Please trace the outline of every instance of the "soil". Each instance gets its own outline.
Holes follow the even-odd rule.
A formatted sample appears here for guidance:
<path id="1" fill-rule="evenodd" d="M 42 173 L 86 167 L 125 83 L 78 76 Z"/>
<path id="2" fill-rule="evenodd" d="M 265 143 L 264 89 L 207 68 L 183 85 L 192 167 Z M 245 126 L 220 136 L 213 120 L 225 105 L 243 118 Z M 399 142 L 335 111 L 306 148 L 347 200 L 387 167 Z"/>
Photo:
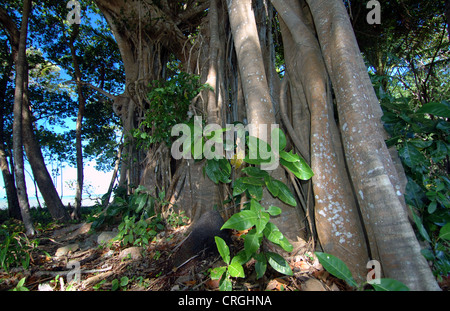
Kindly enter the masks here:
<path id="1" fill-rule="evenodd" d="M 149 291 L 218 291 L 219 282 L 210 279 L 210 272 L 213 267 L 225 265 L 217 253 L 211 252 L 204 252 L 180 265 L 175 258 L 180 256 L 179 250 L 186 251 L 184 244 L 190 231 L 188 226 L 167 229 L 159 233 L 154 240 L 145 247 L 122 247 L 119 241 L 108 241 L 101 238 L 114 236 L 115 228 L 102 232 L 93 232 L 90 222 L 72 225 L 67 225 L 42 232 L 38 235 L 39 245 L 30 252 L 31 260 L 29 269 L 13 268 L 7 273 L 0 269 L 0 290 L 14 289 L 22 278 L 26 276 L 25 287 L 33 291 L 55 291 L 68 290 L 87 291 L 106 290 Z M 311 252 L 304 249 L 302 253 L 292 257 L 289 263 L 295 275 L 288 277 L 268 268 L 264 278 L 257 280 L 253 260 L 249 261 L 244 268 L 246 278 L 233 278 L 233 290 L 252 291 L 271 290 L 275 291 L 320 290 L 326 291 L 337 290 L 349 290 L 345 283 L 331 276 L 322 268 L 317 259 L 312 260 Z M 243 239 L 240 232 L 233 232 L 230 238 L 231 248 L 239 252 L 243 247 Z"/>

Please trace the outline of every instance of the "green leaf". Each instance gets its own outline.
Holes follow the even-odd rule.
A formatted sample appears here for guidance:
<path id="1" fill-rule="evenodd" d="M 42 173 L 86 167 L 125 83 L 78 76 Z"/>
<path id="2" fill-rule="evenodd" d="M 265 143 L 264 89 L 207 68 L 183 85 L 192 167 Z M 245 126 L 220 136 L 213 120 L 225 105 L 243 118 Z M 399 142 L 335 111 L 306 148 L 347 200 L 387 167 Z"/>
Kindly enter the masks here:
<path id="1" fill-rule="evenodd" d="M 220 182 L 224 183 L 228 183 L 232 180 L 230 180 L 231 167 L 228 162 L 228 161 L 224 159 L 219 160 L 213 159 L 209 159 L 211 160 L 208 160 L 205 167 L 205 171 L 208 176 L 213 182 L 217 184 Z"/>
<path id="2" fill-rule="evenodd" d="M 281 208 L 280 208 L 276 206 L 270 206 L 266 211 L 272 216 L 276 216 L 281 214 L 282 211 Z"/>
<path id="3" fill-rule="evenodd" d="M 116 291 L 119 287 L 119 281 L 118 279 L 114 279 L 111 284 L 111 291 Z"/>
<path id="4" fill-rule="evenodd" d="M 232 284 L 230 279 L 227 273 L 226 277 L 222 277 L 222 278 L 219 284 L 219 290 L 222 291 L 232 291 Z"/>
<path id="5" fill-rule="evenodd" d="M 263 190 L 262 186 L 258 186 L 249 184 L 247 184 L 247 189 L 251 197 L 259 201 L 262 200 L 263 194 Z"/>
<path id="6" fill-rule="evenodd" d="M 287 142 L 286 137 L 282 130 L 278 128 L 274 128 L 271 133 L 272 137 L 276 137 L 276 135 L 278 135 L 279 143 L 279 150 L 280 152 L 286 148 Z"/>
<path id="7" fill-rule="evenodd" d="M 270 265 L 277 271 L 283 274 L 291 276 L 293 275 L 293 273 L 287 261 L 280 255 L 276 253 L 270 252 L 266 252 L 267 260 Z"/>
<path id="8" fill-rule="evenodd" d="M 220 279 L 225 272 L 226 272 L 227 268 L 226 266 L 220 266 L 222 267 L 217 267 L 212 270 L 210 276 L 212 280 L 216 280 Z"/>
<path id="9" fill-rule="evenodd" d="M 229 248 L 225 241 L 221 238 L 217 236 L 215 236 L 215 240 L 217 247 L 218 250 L 224 262 L 228 265 L 230 262 L 230 253 Z"/>
<path id="10" fill-rule="evenodd" d="M 246 154 L 244 160 L 246 163 L 259 165 L 257 164 L 269 163 L 274 156 L 268 143 L 256 137 L 247 137 L 247 143 L 249 150 L 248 154 Z"/>
<path id="11" fill-rule="evenodd" d="M 241 194 L 247 190 L 248 184 L 245 184 L 242 179 L 243 178 L 239 178 L 235 180 L 233 187 L 233 196 L 237 196 L 237 195 Z"/>
<path id="12" fill-rule="evenodd" d="M 290 162 L 286 161 L 282 159 L 281 158 L 280 163 L 288 169 L 298 178 L 302 180 L 309 180 L 314 174 L 312 170 L 303 158 L 298 161 L 294 162 Z"/>
<path id="13" fill-rule="evenodd" d="M 449 240 L 450 240 L 450 223 L 448 223 L 445 225 L 440 229 L 439 236 L 440 239 Z"/>
<path id="14" fill-rule="evenodd" d="M 263 180 L 261 178 L 251 177 L 241 177 L 242 182 L 246 184 L 258 186 L 263 186 L 265 184 Z"/>
<path id="15" fill-rule="evenodd" d="M 326 271 L 338 278 L 346 281 L 349 285 L 353 287 L 357 287 L 356 281 L 354 280 L 350 271 L 346 264 L 341 260 L 333 255 L 321 252 L 316 252 L 315 254 Z"/>
<path id="16" fill-rule="evenodd" d="M 417 227 L 418 230 L 422 237 L 427 241 L 431 243 L 431 240 L 429 235 L 422 222 L 421 218 L 412 210 L 411 206 L 409 206 L 412 212 L 413 218 Z"/>
<path id="17" fill-rule="evenodd" d="M 409 291 L 409 289 L 406 285 L 401 282 L 394 279 L 385 278 L 381 278 L 381 279 L 371 281 L 371 282 L 368 283 L 377 291 Z M 380 282 L 379 283 L 378 285 L 376 281 Z"/>
<path id="18" fill-rule="evenodd" d="M 248 229 L 255 225 L 258 217 L 258 215 L 254 212 L 250 210 L 242 210 L 229 218 L 222 227 L 221 230 L 224 229 L 234 229 L 240 231 Z"/>
<path id="19" fill-rule="evenodd" d="M 239 259 L 237 259 L 233 258 L 229 266 L 228 267 L 228 271 L 231 277 L 241 277 L 241 278 L 245 277 L 244 270 L 242 266 L 239 262 Z"/>
<path id="20" fill-rule="evenodd" d="M 275 197 L 277 197 L 279 192 L 279 189 L 274 181 L 274 180 L 276 180 L 269 176 L 269 177 L 265 179 L 266 186 L 270 193 Z"/>
<path id="21" fill-rule="evenodd" d="M 255 265 L 255 269 L 257 274 L 257 279 L 259 279 L 264 275 L 267 268 L 267 262 L 266 258 L 263 253 L 262 255 L 261 253 L 254 256 L 257 261 Z"/>
<path id="22" fill-rule="evenodd" d="M 428 206 L 428 210 L 427 208 L 429 214 L 433 214 L 436 211 L 437 207 L 437 201 L 433 200 Z"/>
<path id="23" fill-rule="evenodd" d="M 278 193 L 277 197 L 283 202 L 292 206 L 296 206 L 298 204 L 297 203 L 292 193 L 288 187 L 282 182 L 277 180 L 273 180 L 273 184 L 278 188 Z"/>
<path id="24" fill-rule="evenodd" d="M 301 158 L 300 157 L 298 154 L 294 154 L 292 150 L 290 152 L 280 151 L 280 158 L 288 162 L 295 162 L 300 161 Z"/>
<path id="25" fill-rule="evenodd" d="M 426 160 L 422 153 L 410 143 L 405 143 L 403 147 L 399 150 L 399 155 L 403 161 L 404 164 L 411 168 L 414 168 L 419 165 L 423 164 Z"/>
<path id="26" fill-rule="evenodd" d="M 281 232 L 278 227 L 274 224 L 270 222 L 268 223 L 267 223 L 265 228 L 263 231 L 264 236 L 271 242 L 282 247 L 285 251 L 290 252 L 293 250 L 293 246 Z"/>
<path id="27" fill-rule="evenodd" d="M 418 114 L 425 114 L 425 113 L 434 115 L 439 117 L 450 118 L 450 106 L 447 102 L 443 101 L 444 102 L 431 102 L 424 105 L 415 113 Z"/>
<path id="28" fill-rule="evenodd" d="M 255 229 L 252 229 L 251 231 L 247 233 L 244 239 L 244 247 L 245 251 L 247 254 L 247 256 L 250 256 L 255 253 L 260 247 L 260 246 L 262 239 L 262 233 L 258 233 Z"/>
<path id="29" fill-rule="evenodd" d="M 120 282 L 120 286 L 123 287 L 127 286 L 129 282 L 129 280 L 127 276 L 125 276 L 121 278 Z"/>
<path id="30" fill-rule="evenodd" d="M 268 176 L 269 176 L 268 172 L 256 167 L 250 166 L 243 168 L 242 171 L 243 172 L 250 176 L 258 178 L 264 178 Z"/>

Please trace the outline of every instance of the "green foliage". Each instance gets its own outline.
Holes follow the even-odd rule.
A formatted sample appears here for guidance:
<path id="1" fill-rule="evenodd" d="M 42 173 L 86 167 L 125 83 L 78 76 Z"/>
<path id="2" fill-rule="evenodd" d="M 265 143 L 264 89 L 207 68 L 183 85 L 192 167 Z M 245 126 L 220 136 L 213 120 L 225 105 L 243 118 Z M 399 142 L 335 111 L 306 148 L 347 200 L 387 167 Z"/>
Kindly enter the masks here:
<path id="1" fill-rule="evenodd" d="M 26 277 L 23 277 L 18 283 L 15 288 L 14 288 L 9 291 L 29 291 L 29 289 L 28 288 L 24 286 L 26 279 Z"/>
<path id="2" fill-rule="evenodd" d="M 152 82 L 151 89 L 148 95 L 148 99 L 150 106 L 146 111 L 144 119 L 140 124 L 139 128 L 133 130 L 132 135 L 136 140 L 137 146 L 144 148 L 148 148 L 151 144 L 165 142 L 169 147 L 171 144 L 171 128 L 176 124 L 183 122 L 188 119 L 188 113 L 191 102 L 201 91 L 208 87 L 205 83 L 203 86 L 200 82 L 200 77 L 196 75 L 190 75 L 184 72 L 179 72 L 166 81 L 156 80 Z"/>
<path id="3" fill-rule="evenodd" d="M 117 188 L 114 190 L 115 196 L 113 202 L 108 206 L 106 210 L 101 212 L 97 218 L 93 222 L 93 229 L 100 227 L 103 223 L 107 223 L 112 221 L 118 217 L 135 217 L 136 219 L 141 218 L 148 218 L 155 215 L 155 205 L 159 203 L 161 206 L 162 201 L 153 197 L 143 186 L 138 186 L 132 195 L 127 195 L 125 188 Z"/>
<path id="4" fill-rule="evenodd" d="M 431 102 L 417 109 L 411 108 L 411 102 L 407 99 L 399 99 L 385 95 L 381 98 L 384 111 L 382 119 L 388 132 L 392 138 L 387 141 L 388 146 L 396 146 L 408 179 L 405 196 L 406 203 L 411 207 L 414 220 L 419 234 L 421 238 L 431 243 L 431 248 L 422 252 L 427 259 L 434 262 L 434 274 L 446 276 L 450 271 L 450 249 L 446 233 L 450 219 L 450 181 L 448 175 L 450 143 L 449 139 L 450 127 L 446 119 L 450 114 L 450 102 L 446 101 L 438 102 Z"/>
<path id="5" fill-rule="evenodd" d="M 114 279 L 111 284 L 111 291 L 116 291 L 120 289 L 126 289 L 126 288 L 128 285 L 130 280 L 129 279 L 127 276 L 124 276 L 119 279 Z"/>
<path id="6" fill-rule="evenodd" d="M 31 252 L 33 250 L 37 247 L 38 243 L 37 239 L 30 240 L 24 232 L 15 230 L 11 231 L 11 228 L 4 224 L 2 224 L 0 228 L 0 239 L 1 243 L 0 248 L 0 265 L 3 270 L 8 273 L 9 269 L 21 265 L 25 269 L 29 269 L 30 262 L 32 257 Z"/>
<path id="7" fill-rule="evenodd" d="M 227 244 L 220 238 L 216 236 L 216 244 L 220 254 L 226 265 L 212 270 L 211 279 L 220 279 L 219 290 L 232 290 L 232 285 L 230 277 L 244 277 L 243 264 L 254 258 L 256 262 L 255 267 L 258 279 L 264 275 L 268 265 L 278 272 L 287 275 L 293 275 L 292 271 L 287 261 L 277 253 L 263 251 L 262 246 L 263 240 L 281 247 L 284 251 L 289 252 L 293 251 L 293 246 L 281 232 L 276 225 L 270 222 L 270 218 L 281 214 L 281 208 L 274 206 L 265 208 L 259 203 L 263 198 L 263 188 L 266 187 L 273 196 L 292 206 L 296 206 L 297 203 L 293 194 L 286 185 L 270 176 L 268 172 L 255 166 L 249 166 L 242 168 L 242 176 L 235 179 L 232 185 L 232 197 L 241 199 L 244 192 L 251 201 L 244 204 L 245 208 L 231 216 L 220 229 L 231 229 L 241 231 L 248 230 L 244 237 L 244 249 L 239 252 L 230 260 L 230 254 Z M 312 170 L 300 156 L 284 150 L 286 146 L 286 138 L 281 130 L 275 129 L 271 135 L 279 135 L 279 152 L 283 165 L 301 179 L 307 180 L 313 176 Z M 209 159 L 205 167 L 205 171 L 209 178 L 216 183 L 231 183 L 231 168 L 237 169 L 243 164 L 235 158 L 229 162 L 225 159 Z M 266 163 L 267 155 L 262 156 L 261 150 L 269 153 L 273 152 L 269 146 L 263 145 L 267 143 L 255 138 L 247 137 L 246 146 L 258 150 L 257 157 L 250 159 L 246 156 L 242 161 L 248 164 L 255 165 Z"/>
<path id="8" fill-rule="evenodd" d="M 127 195 L 126 190 L 121 188 L 115 189 L 115 196 L 114 200 L 105 211 L 103 211 L 97 216 L 93 222 L 93 229 L 99 228 L 102 224 L 112 222 L 121 217 L 121 221 L 118 227 L 118 233 L 114 240 L 119 240 L 122 246 L 126 246 L 130 245 L 137 246 L 144 246 L 149 244 L 158 233 L 165 229 L 166 225 L 173 227 L 177 227 L 186 223 L 188 217 L 174 212 L 171 207 L 165 220 L 157 211 L 169 204 L 169 202 L 164 201 L 165 191 L 159 192 L 158 197 L 154 197 L 142 186 L 138 186 L 132 195 Z"/>
<path id="9" fill-rule="evenodd" d="M 341 260 L 333 255 L 321 252 L 316 252 L 315 254 L 326 271 L 338 278 L 345 281 L 349 285 L 353 287 L 362 289 L 364 287 L 368 284 L 372 286 L 375 291 L 409 291 L 408 287 L 402 283 L 398 281 L 393 279 L 383 278 L 376 280 L 371 281 L 367 283 L 362 284 L 358 284 L 354 279 L 349 269 L 345 263 Z"/>

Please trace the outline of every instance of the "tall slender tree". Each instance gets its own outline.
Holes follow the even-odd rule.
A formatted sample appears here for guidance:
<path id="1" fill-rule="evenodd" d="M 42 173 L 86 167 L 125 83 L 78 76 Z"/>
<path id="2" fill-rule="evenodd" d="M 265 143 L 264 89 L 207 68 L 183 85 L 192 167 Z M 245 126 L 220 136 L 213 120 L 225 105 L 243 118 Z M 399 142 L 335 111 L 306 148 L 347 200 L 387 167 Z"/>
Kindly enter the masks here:
<path id="1" fill-rule="evenodd" d="M 13 138 L 14 162 L 14 166 L 16 186 L 22 218 L 24 223 L 27 235 L 35 235 L 35 230 L 31 218 L 30 213 L 24 173 L 24 159 L 22 137 L 22 113 L 24 93 L 24 85 L 26 77 L 25 72 L 27 68 L 26 61 L 26 47 L 28 27 L 28 19 L 31 9 L 31 0 L 25 0 L 23 6 L 23 10 L 21 26 L 19 36 L 19 42 L 16 61 L 16 73 L 15 84 L 14 107 Z"/>

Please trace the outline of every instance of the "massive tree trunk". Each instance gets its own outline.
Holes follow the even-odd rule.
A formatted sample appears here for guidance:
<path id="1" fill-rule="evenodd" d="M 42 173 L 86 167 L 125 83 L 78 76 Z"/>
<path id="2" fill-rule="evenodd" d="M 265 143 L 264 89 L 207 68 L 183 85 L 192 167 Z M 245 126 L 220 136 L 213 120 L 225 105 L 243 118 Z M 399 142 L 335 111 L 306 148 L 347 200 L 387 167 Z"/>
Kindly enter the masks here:
<path id="1" fill-rule="evenodd" d="M 31 0 L 24 0 L 23 12 L 18 49 L 17 55 L 14 102 L 13 140 L 14 160 L 14 167 L 17 193 L 22 217 L 25 227 L 27 235 L 31 236 L 35 234 L 35 230 L 30 215 L 29 204 L 26 189 L 24 170 L 24 159 L 22 139 L 22 112 L 24 89 L 24 84 L 26 65 L 26 47 L 28 23 L 28 19 L 31 9 Z"/>
<path id="2" fill-rule="evenodd" d="M 314 173 L 313 180 L 313 186 L 315 197 L 315 214 L 316 228 L 322 247 L 326 252 L 335 254 L 339 258 L 346 258 L 346 261 L 354 275 L 364 278 L 368 256 L 363 232 L 355 200 L 352 194 L 343 156 L 342 146 L 333 113 L 331 93 L 326 70 L 318 43 L 312 30 L 303 22 L 304 18 L 300 7 L 295 10 L 281 0 L 271 0 L 289 30 L 296 44 L 297 54 L 297 66 L 301 73 L 300 77 L 311 113 L 311 167 Z"/>
<path id="3" fill-rule="evenodd" d="M 292 180 L 301 208 L 287 206 L 264 192 L 263 205 L 278 205 L 284 212 L 273 221 L 292 242 L 306 238 L 304 220 L 308 218 L 311 236 L 316 232 L 322 249 L 339 257 L 347 263 L 356 278 L 365 279 L 365 267 L 369 258 L 381 261 L 385 276 L 400 280 L 412 289 L 436 289 L 437 285 L 423 257 L 409 222 L 402 197 L 403 185 L 384 141 L 386 136 L 380 121 L 381 111 L 359 51 L 344 6 L 340 0 L 327 1 L 239 0 L 222 1 L 218 0 L 191 2 L 185 5 L 166 1 L 151 4 L 139 2 L 96 0 L 113 30 L 123 58 L 128 85 L 117 110 L 123 121 L 125 135 L 139 126 L 139 118 L 152 103 L 145 100 L 145 93 L 149 91 L 144 82 L 168 78 L 165 67 L 170 55 L 178 59 L 182 70 L 200 75 L 202 80 L 211 84 L 212 90 L 207 90 L 192 103 L 193 111 L 201 113 L 209 123 L 232 123 L 237 121 L 251 124 L 254 128 L 266 124 L 268 128 L 282 119 L 291 146 L 310 163 L 315 174 L 312 182 Z M 186 210 L 193 218 L 225 200 L 228 193 L 204 176 L 201 161 L 162 159 L 170 156 L 165 145 L 150 146 L 145 158 L 135 150 L 124 151 L 124 158 L 136 160 L 122 162 L 121 181 L 129 184 L 137 181 L 151 189 L 164 187 L 171 202 Z M 273 30 L 281 34 L 284 47 L 285 71 L 282 82 L 275 72 L 274 41 Z M 270 172 L 272 176 L 286 183 L 291 180 L 280 167 Z M 270 135 L 256 131 L 251 133 L 270 142 Z M 280 31 L 275 28 L 275 15 L 279 19 Z M 128 137 L 127 145 L 133 148 L 133 141 Z"/>
<path id="4" fill-rule="evenodd" d="M 267 125 L 267 131 L 270 131 L 271 127 L 275 122 L 274 108 L 269 91 L 260 42 L 251 0 L 240 1 L 236 0 L 232 1 L 228 1 L 228 11 L 230 22 L 240 74 L 243 89 L 248 121 L 252 125 L 250 128 L 250 134 L 264 140 L 271 141 L 270 133 L 264 132 L 259 132 L 260 125 Z M 281 215 L 273 220 L 282 233 L 296 246 L 302 246 L 302 239 L 305 237 L 302 229 L 302 219 L 304 215 L 300 214 L 300 209 L 289 206 L 273 198 L 265 188 L 264 195 L 263 206 L 268 206 L 272 205 L 279 206 L 282 210 Z M 283 170 L 278 164 L 275 169 L 270 172 L 273 177 L 285 183 L 288 181 Z M 272 70 L 269 67 L 267 71 Z"/>
<path id="5" fill-rule="evenodd" d="M 380 120 L 382 113 L 358 47 L 344 4 L 340 0 L 326 1 L 308 1 L 316 27 L 323 54 L 332 82 L 337 100 L 337 105 L 346 158 L 366 229 L 369 234 L 370 250 L 377 254 L 386 276 L 403 282 L 414 290 L 434 290 L 438 288 L 437 284 L 424 257 L 420 254 L 420 247 L 410 223 L 405 208 L 400 198 L 402 194 L 399 179 L 390 154 L 384 141 L 386 137 Z"/>

